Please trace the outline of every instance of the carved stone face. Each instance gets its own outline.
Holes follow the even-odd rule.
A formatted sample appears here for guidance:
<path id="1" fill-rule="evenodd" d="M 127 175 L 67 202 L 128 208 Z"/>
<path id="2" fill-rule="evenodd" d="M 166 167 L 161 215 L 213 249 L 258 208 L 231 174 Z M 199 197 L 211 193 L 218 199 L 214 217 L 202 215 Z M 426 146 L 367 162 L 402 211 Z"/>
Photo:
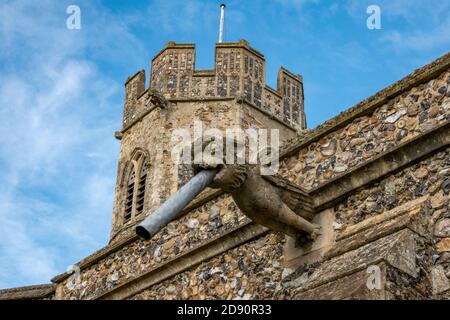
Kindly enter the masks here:
<path id="1" fill-rule="evenodd" d="M 192 146 L 192 153 L 193 165 L 194 173 L 204 169 L 221 168 L 225 162 L 224 153 L 223 147 L 212 138 L 205 138 L 200 142 L 194 142 Z"/>
<path id="2" fill-rule="evenodd" d="M 230 192 L 230 193 L 234 191 L 242 185 L 245 181 L 248 175 L 248 167 L 245 165 L 224 165 L 214 179 L 210 187 L 220 189 L 226 192 Z"/>
<path id="3" fill-rule="evenodd" d="M 221 189 L 226 192 L 232 192 L 244 182 L 247 176 L 246 169 L 247 171 L 247 166 L 242 164 L 226 164 L 225 149 L 225 143 L 223 144 L 218 143 L 213 139 L 204 138 L 200 149 L 199 145 L 195 148 L 193 144 L 192 152 L 194 161 L 193 168 L 195 173 L 205 169 L 219 168 L 220 170 L 216 176 L 210 187 L 217 189 Z M 198 152 L 202 152 L 202 156 L 198 157 Z M 195 159 L 201 159 L 201 161 L 196 163 Z"/>

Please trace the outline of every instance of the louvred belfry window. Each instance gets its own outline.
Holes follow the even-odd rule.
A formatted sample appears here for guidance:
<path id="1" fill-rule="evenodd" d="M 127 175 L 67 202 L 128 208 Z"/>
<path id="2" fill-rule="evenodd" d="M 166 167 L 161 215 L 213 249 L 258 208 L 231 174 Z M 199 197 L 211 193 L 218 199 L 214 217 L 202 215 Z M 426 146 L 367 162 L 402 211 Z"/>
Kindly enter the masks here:
<path id="1" fill-rule="evenodd" d="M 145 194 L 147 181 L 147 177 L 149 173 L 149 166 L 146 157 L 143 152 L 137 152 L 130 161 L 131 166 L 125 190 L 125 203 L 123 217 L 123 224 L 133 220 L 144 211 Z"/>
<path id="2" fill-rule="evenodd" d="M 132 215 L 133 203 L 134 194 L 135 178 L 135 172 L 134 167 L 130 174 L 128 179 L 125 204 L 124 220 L 126 221 L 130 219 Z"/>
<path id="3" fill-rule="evenodd" d="M 144 206 L 144 202 L 146 183 L 147 173 L 148 169 L 145 160 L 142 164 L 141 169 L 138 185 L 137 191 L 136 206 L 136 215 L 139 215 L 143 210 Z"/>

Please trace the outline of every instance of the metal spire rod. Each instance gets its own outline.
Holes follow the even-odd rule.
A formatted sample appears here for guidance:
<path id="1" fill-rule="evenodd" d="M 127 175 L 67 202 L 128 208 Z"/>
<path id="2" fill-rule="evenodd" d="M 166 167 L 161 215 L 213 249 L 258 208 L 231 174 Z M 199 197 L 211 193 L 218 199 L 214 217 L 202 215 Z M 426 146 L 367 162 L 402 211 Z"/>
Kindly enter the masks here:
<path id="1" fill-rule="evenodd" d="M 220 7 L 221 11 L 220 20 L 219 39 L 218 43 L 222 43 L 223 32 L 224 22 L 225 8 L 225 4 L 221 4 Z"/>

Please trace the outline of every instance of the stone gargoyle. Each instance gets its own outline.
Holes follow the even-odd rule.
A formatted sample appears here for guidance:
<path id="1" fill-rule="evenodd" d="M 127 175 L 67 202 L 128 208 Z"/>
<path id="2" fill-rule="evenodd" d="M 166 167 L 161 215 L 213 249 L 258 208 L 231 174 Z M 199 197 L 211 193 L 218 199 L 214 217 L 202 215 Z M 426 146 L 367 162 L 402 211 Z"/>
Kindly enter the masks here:
<path id="1" fill-rule="evenodd" d="M 193 164 L 194 173 L 207 169 L 217 168 L 219 170 L 209 187 L 215 189 L 219 189 L 230 194 L 238 207 L 245 215 L 253 221 L 272 230 L 281 232 L 296 239 L 299 244 L 316 239 L 320 232 L 320 226 L 311 222 L 314 212 L 312 201 L 307 193 L 299 187 L 277 174 L 271 175 L 261 174 L 261 164 L 225 164 L 225 158 L 220 161 L 212 156 L 207 157 L 204 152 L 201 164 Z M 207 140 L 203 142 L 202 152 L 213 142 Z M 194 160 L 196 154 L 192 151 Z"/>
<path id="2" fill-rule="evenodd" d="M 316 238 L 320 233 L 320 226 L 311 222 L 315 214 L 311 200 L 306 192 L 286 179 L 278 175 L 262 175 L 262 164 L 248 164 L 244 161 L 238 161 L 237 151 L 233 156 L 236 160 L 230 164 L 224 159 L 225 151 L 219 152 L 204 152 L 208 149 L 218 150 L 211 147 L 217 140 L 203 138 L 199 143 L 193 142 L 191 149 L 191 155 L 194 160 L 193 168 L 195 175 L 173 195 L 168 199 L 155 211 L 147 216 L 136 228 L 136 232 L 142 239 L 149 239 L 171 221 L 176 218 L 181 210 L 203 190 L 207 187 L 218 189 L 230 194 L 241 211 L 253 221 L 272 230 L 281 232 L 295 239 L 297 244 L 301 245 Z M 200 158 L 195 155 L 199 152 L 203 153 Z"/>
<path id="3" fill-rule="evenodd" d="M 154 89 L 151 89 L 149 93 L 149 100 L 154 106 L 162 108 L 167 108 L 169 104 L 169 102 L 161 93 Z"/>

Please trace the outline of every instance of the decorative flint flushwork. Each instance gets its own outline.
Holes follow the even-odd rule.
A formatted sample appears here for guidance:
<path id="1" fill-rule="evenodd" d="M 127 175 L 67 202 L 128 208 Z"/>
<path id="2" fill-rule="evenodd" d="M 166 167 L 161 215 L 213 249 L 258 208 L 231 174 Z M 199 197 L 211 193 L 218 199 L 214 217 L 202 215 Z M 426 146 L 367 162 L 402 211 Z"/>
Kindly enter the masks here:
<path id="1" fill-rule="evenodd" d="M 150 89 L 158 91 L 168 99 L 187 99 L 193 100 L 209 98 L 228 98 L 239 97 L 259 109 L 273 116 L 280 121 L 289 125 L 302 129 L 306 128 L 303 99 L 303 86 L 301 76 L 292 74 L 284 68 L 280 68 L 277 81 L 277 91 L 265 85 L 265 61 L 263 55 L 251 47 L 244 39 L 237 43 L 217 43 L 215 50 L 215 70 L 195 70 L 195 44 L 177 44 L 170 41 L 163 50 L 156 55 L 152 61 L 152 69 L 150 79 Z M 145 91 L 145 72 L 141 71 L 127 81 L 126 86 L 126 98 L 123 125 L 125 128 L 144 111 L 150 107 L 148 91 Z"/>

